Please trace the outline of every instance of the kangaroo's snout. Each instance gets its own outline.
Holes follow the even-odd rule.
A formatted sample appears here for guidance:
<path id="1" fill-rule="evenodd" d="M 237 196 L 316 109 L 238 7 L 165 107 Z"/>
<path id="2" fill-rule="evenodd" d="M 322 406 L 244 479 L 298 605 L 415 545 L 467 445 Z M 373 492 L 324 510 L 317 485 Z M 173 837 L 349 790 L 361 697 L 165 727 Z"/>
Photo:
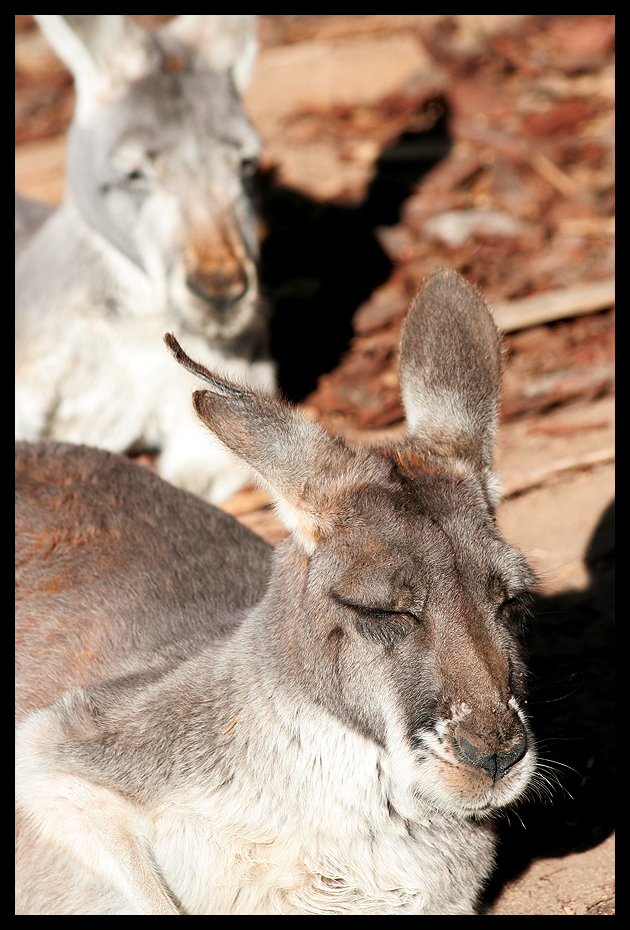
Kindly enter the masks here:
<path id="1" fill-rule="evenodd" d="M 205 271 L 202 267 L 186 274 L 186 286 L 199 298 L 210 301 L 215 309 L 220 313 L 224 312 L 244 297 L 248 289 L 249 284 L 247 276 L 243 268 L 239 265 L 227 273 L 223 271 Z"/>
<path id="2" fill-rule="evenodd" d="M 189 292 L 208 305 L 219 320 L 224 320 L 238 310 L 239 304 L 256 295 L 256 277 L 248 269 L 248 258 L 242 254 L 243 248 L 232 242 L 236 235 L 236 230 L 231 237 L 227 231 L 208 230 L 204 233 L 197 231 L 189 243 L 185 253 L 185 283 Z"/>
<path id="3" fill-rule="evenodd" d="M 527 736 L 518 718 L 514 715 L 513 726 L 510 735 L 501 739 L 497 746 L 497 739 L 482 737 L 467 730 L 461 726 L 456 726 L 449 735 L 450 742 L 458 758 L 465 763 L 481 769 L 495 782 L 504 776 L 525 754 L 528 747 Z"/>

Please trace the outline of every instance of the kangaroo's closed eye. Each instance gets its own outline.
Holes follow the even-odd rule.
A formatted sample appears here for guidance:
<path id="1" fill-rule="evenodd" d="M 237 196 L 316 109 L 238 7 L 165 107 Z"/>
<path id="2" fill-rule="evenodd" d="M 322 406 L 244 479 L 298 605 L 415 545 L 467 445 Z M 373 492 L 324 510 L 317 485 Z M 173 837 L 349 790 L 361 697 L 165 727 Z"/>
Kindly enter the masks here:
<path id="1" fill-rule="evenodd" d="M 347 604 L 353 611 L 366 620 L 371 620 L 379 622 L 401 622 L 405 620 L 415 622 L 421 622 L 411 612 L 407 611 L 394 610 L 355 604 Z"/>
<path id="2" fill-rule="evenodd" d="M 407 636 L 411 629 L 411 624 L 390 616 L 387 620 L 381 621 L 372 620 L 367 622 L 359 619 L 354 620 L 354 626 L 361 636 L 373 642 L 383 644 L 389 647 L 393 647 Z"/>
<path id="3" fill-rule="evenodd" d="M 502 602 L 499 608 L 500 615 L 506 622 L 510 622 L 522 624 L 532 609 L 533 599 L 532 595 L 528 590 L 508 597 Z"/>
<path id="4" fill-rule="evenodd" d="M 143 170 L 138 168 L 139 169 L 134 169 L 126 173 L 125 178 L 126 181 L 131 183 L 146 182 L 148 178 L 147 174 Z"/>
<path id="5" fill-rule="evenodd" d="M 245 158 L 241 160 L 240 171 L 242 179 L 250 179 L 254 177 L 258 169 L 258 160 L 255 158 Z"/>
<path id="6" fill-rule="evenodd" d="M 360 634 L 371 641 L 393 646 L 407 636 L 420 621 L 412 614 L 406 611 L 400 611 L 354 603 L 333 595 L 333 599 L 354 614 L 353 625 Z"/>

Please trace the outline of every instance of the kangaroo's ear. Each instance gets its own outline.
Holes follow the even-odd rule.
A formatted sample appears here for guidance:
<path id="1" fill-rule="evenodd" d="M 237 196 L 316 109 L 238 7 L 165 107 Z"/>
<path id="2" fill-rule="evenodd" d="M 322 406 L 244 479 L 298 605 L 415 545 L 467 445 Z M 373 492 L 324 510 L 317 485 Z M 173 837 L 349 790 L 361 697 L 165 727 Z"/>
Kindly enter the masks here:
<path id="1" fill-rule="evenodd" d="M 257 17 L 253 14 L 184 14 L 164 25 L 159 31 L 163 39 L 174 38 L 193 52 L 196 62 L 209 70 L 231 72 L 235 87 L 242 94 L 250 82 L 258 49 L 256 33 Z"/>
<path id="2" fill-rule="evenodd" d="M 407 315 L 402 331 L 399 370 L 402 394 L 411 437 L 441 455 L 462 459 L 472 465 L 484 483 L 490 499 L 496 498 L 493 468 L 495 435 L 499 410 L 502 362 L 500 337 L 492 316 L 482 295 L 459 274 L 443 267 L 429 275 L 424 281 Z"/>
<path id="3" fill-rule="evenodd" d="M 339 487 L 359 469 L 354 451 L 274 395 L 254 392 L 218 378 L 187 356 L 172 335 L 166 334 L 165 341 L 171 352 L 181 365 L 209 383 L 210 389 L 193 393 L 193 406 L 199 417 L 218 439 L 251 468 L 261 483 L 274 497 L 279 517 L 287 528 L 298 537 L 307 551 L 313 551 L 318 542 L 331 530 L 338 518 Z"/>
<path id="4" fill-rule="evenodd" d="M 73 74 L 77 93 L 77 116 L 79 120 L 92 114 L 99 106 L 107 103 L 121 93 L 128 84 L 147 75 L 159 59 L 159 54 L 147 31 L 125 16 L 118 14 L 46 15 L 34 15 L 37 22 L 56 52 Z"/>

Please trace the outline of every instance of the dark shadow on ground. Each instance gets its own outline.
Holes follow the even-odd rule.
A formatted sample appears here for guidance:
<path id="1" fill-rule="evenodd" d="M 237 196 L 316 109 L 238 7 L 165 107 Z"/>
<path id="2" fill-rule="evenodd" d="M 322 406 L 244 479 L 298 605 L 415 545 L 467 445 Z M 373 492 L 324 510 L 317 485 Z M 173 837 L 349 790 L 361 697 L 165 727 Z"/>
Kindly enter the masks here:
<path id="1" fill-rule="evenodd" d="M 282 186 L 271 171 L 261 176 L 261 213 L 268 232 L 261 250 L 261 281 L 263 294 L 272 306 L 271 354 L 277 362 L 280 388 L 290 400 L 299 401 L 315 388 L 318 375 L 333 370 L 352 335 L 351 319 L 355 311 L 392 272 L 392 263 L 381 247 L 374 233 L 375 226 L 396 224 L 401 205 L 424 175 L 451 150 L 452 143 L 448 136 L 446 108 L 443 101 L 428 102 L 437 115 L 433 125 L 421 132 L 406 132 L 383 151 L 377 163 L 375 176 L 362 203 L 351 207 L 313 200 L 305 193 Z"/>
<path id="2" fill-rule="evenodd" d="M 486 904 L 491 904 L 506 882 L 519 876 L 532 860 L 562 856 L 596 847 L 612 833 L 614 826 L 614 575 L 615 501 L 602 514 L 584 556 L 591 579 L 588 589 L 538 597 L 529 642 L 531 676 L 529 705 L 542 763 L 542 773 L 550 782 L 547 800 L 532 798 L 499 822 L 500 844 L 497 870 L 487 891 Z"/>

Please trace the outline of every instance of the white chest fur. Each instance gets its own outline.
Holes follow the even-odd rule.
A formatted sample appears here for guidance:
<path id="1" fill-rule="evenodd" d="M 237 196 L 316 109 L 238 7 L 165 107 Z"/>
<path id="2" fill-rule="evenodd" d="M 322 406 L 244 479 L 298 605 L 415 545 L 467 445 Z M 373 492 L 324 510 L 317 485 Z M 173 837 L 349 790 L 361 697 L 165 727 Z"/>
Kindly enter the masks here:
<path id="1" fill-rule="evenodd" d="M 164 879 L 188 914 L 326 914 L 470 914 L 481 881 L 492 863 L 494 843 L 490 826 L 423 811 L 418 800 L 414 822 L 403 818 L 391 807 L 388 759 L 377 747 L 340 726 L 321 740 L 327 754 L 312 751 L 302 729 L 300 745 L 290 739 L 278 738 L 271 754 L 283 761 L 271 770 L 242 766 L 237 777 L 203 797 L 185 792 L 164 803 L 153 819 L 154 855 Z"/>

